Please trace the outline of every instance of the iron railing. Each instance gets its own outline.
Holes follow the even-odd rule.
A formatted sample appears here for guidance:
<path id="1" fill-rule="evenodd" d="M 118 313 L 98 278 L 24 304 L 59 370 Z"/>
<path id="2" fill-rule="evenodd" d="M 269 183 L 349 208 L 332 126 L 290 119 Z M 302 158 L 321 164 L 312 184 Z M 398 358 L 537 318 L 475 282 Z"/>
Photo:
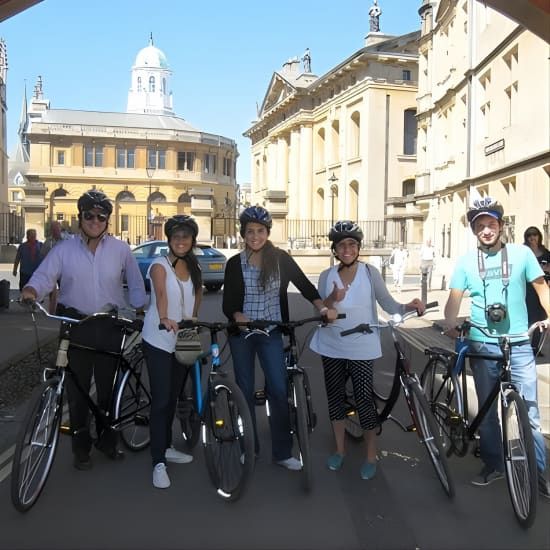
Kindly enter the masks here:
<path id="1" fill-rule="evenodd" d="M 14 213 L 6 212 L 4 213 L 0 213 L 0 244 L 19 243 L 23 241 L 25 233 L 25 223 L 24 216 Z"/>

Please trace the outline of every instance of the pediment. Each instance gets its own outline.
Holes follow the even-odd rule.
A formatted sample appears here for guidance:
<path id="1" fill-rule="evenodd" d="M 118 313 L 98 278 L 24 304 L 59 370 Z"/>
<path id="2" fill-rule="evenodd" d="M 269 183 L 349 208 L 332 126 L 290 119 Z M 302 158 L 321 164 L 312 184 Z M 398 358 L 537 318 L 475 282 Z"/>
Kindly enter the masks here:
<path id="1" fill-rule="evenodd" d="M 266 93 L 259 113 L 257 118 L 261 118 L 263 115 L 289 96 L 294 94 L 297 90 L 292 84 L 279 73 L 275 72 L 272 77 Z"/>

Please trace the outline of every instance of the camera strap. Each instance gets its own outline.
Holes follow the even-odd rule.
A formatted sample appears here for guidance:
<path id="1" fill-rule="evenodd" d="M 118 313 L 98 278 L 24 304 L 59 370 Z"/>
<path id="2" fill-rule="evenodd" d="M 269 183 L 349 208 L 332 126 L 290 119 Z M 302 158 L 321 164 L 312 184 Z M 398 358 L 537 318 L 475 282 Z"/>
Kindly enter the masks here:
<path id="1" fill-rule="evenodd" d="M 510 275 L 509 268 L 506 245 L 503 244 L 501 251 L 501 277 L 503 286 L 505 292 L 509 284 Z M 478 266 L 479 274 L 484 284 L 487 275 L 487 271 L 486 269 L 482 251 L 478 247 Z"/>

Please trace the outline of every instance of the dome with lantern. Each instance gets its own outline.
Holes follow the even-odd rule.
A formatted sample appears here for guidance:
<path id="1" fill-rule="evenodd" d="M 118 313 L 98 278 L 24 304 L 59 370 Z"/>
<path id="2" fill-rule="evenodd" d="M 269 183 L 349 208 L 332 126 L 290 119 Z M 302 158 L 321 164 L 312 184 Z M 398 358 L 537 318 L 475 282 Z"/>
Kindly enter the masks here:
<path id="1" fill-rule="evenodd" d="M 166 56 L 162 51 L 153 45 L 152 35 L 149 40 L 149 45 L 139 51 L 136 57 L 134 68 L 156 68 L 167 69 L 169 68 Z"/>

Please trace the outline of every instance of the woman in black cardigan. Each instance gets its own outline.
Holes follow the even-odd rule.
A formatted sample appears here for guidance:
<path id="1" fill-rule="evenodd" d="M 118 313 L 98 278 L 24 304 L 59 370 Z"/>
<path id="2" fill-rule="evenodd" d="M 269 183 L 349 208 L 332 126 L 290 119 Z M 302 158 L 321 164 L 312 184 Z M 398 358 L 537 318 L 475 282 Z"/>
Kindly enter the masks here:
<path id="1" fill-rule="evenodd" d="M 321 314 L 333 321 L 336 317 L 336 310 L 325 307 L 315 287 L 307 278 L 295 261 L 284 251 L 275 247 L 268 238 L 272 225 L 271 215 L 263 208 L 257 206 L 245 209 L 240 216 L 240 232 L 245 242 L 245 249 L 229 260 L 226 266 L 224 281 L 223 310 L 228 319 L 240 322 L 261 319 L 289 321 L 289 311 L 287 289 L 291 281 L 305 298 L 314 304 Z M 301 470 L 301 464 L 292 454 L 292 446 L 287 399 L 287 377 L 284 365 L 282 332 L 278 329 L 273 329 L 269 336 L 254 334 L 245 339 L 245 334 L 236 330 L 230 334 L 229 339 L 236 381 L 248 402 L 256 432 L 254 393 L 255 358 L 257 354 L 265 376 L 267 396 L 270 406 L 270 421 L 272 446 L 272 457 L 274 462 L 290 470 Z M 256 455 L 259 451 L 258 439 L 256 434 Z"/>

